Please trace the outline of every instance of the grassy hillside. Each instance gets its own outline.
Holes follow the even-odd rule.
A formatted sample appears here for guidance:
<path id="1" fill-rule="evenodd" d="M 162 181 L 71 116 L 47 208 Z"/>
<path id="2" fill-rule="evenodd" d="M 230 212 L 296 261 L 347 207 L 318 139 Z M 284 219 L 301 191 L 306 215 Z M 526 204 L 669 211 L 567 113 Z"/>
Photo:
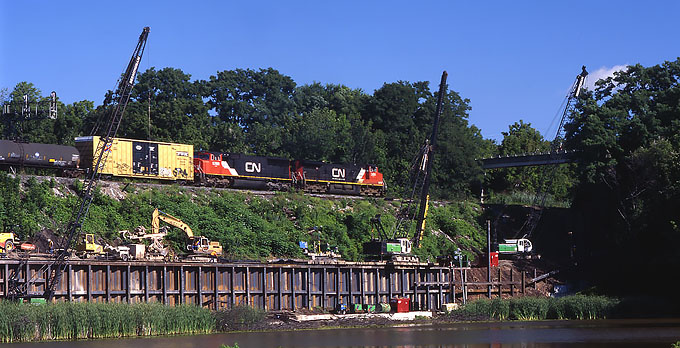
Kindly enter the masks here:
<path id="1" fill-rule="evenodd" d="M 195 233 L 220 242 L 225 247 L 225 256 L 236 259 L 263 259 L 273 257 L 303 257 L 297 241 L 320 241 L 324 245 L 336 246 L 346 260 L 363 260 L 362 243 L 371 239 L 370 218 L 381 213 L 385 229 L 389 231 L 395 222 L 394 214 L 399 208 L 399 202 L 379 199 L 319 198 L 297 193 L 278 193 L 274 195 L 160 185 L 152 186 L 131 184 L 123 191 L 124 183 L 112 183 L 98 191 L 82 230 L 96 234 L 108 241 L 116 239 L 120 230 L 131 230 L 140 225 L 150 227 L 151 213 L 156 208 L 178 217 L 191 226 Z M 48 179 L 39 181 L 34 178 L 23 179 L 2 173 L 0 177 L 0 226 L 5 230 L 15 229 L 23 239 L 29 239 L 41 230 L 61 231 L 70 218 L 72 208 L 78 202 L 74 193 L 79 187 L 79 181 L 68 182 L 63 179 Z M 470 202 L 445 203 L 431 206 L 421 249 L 414 251 L 424 259 L 451 254 L 458 248 L 464 251 L 483 250 L 485 241 L 484 232 L 479 222 L 482 211 L 478 204 Z M 176 228 L 166 238 L 180 250 L 184 237 Z"/>

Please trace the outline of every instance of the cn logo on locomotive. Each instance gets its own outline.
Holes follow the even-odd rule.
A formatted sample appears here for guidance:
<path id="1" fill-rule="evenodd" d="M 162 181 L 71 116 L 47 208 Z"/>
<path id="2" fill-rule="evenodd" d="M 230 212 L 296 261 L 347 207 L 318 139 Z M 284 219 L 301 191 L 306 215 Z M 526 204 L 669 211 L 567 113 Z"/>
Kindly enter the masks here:
<path id="1" fill-rule="evenodd" d="M 339 168 L 332 168 L 331 174 L 333 178 L 340 179 L 345 179 L 345 169 Z"/>
<path id="2" fill-rule="evenodd" d="M 261 171 L 261 163 L 247 162 L 245 162 L 245 171 L 251 173 L 256 172 L 260 173 Z"/>

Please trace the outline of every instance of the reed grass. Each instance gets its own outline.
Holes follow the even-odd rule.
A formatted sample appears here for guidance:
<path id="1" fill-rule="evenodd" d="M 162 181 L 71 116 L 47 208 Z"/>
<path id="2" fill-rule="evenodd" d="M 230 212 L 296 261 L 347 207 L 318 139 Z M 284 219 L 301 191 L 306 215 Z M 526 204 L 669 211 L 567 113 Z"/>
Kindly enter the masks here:
<path id="1" fill-rule="evenodd" d="M 520 297 L 508 299 L 483 299 L 471 302 L 451 314 L 470 318 L 505 320 L 518 320 L 575 319 L 579 320 L 594 319 L 605 319 L 611 315 L 619 304 L 618 300 L 602 296 L 573 295 L 560 298 L 530 297 Z"/>
<path id="2" fill-rule="evenodd" d="M 66 340 L 161 335 L 210 333 L 215 331 L 215 316 L 210 310 L 192 305 L 182 305 L 173 307 L 160 304 L 72 303 L 65 302 L 40 305 L 29 305 L 6 301 L 1 301 L 0 306 L 0 343 L 46 340 Z"/>

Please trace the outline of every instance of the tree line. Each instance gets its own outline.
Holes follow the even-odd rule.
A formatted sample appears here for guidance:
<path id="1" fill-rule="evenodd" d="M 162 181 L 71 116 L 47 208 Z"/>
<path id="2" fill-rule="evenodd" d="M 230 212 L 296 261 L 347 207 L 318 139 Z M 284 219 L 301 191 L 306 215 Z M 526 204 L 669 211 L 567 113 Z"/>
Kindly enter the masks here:
<path id="1" fill-rule="evenodd" d="M 374 164 L 384 173 L 391 194 L 401 194 L 409 181 L 409 170 L 415 157 L 431 132 L 438 90 L 432 91 L 428 82 L 400 82 L 386 83 L 372 94 L 342 85 L 316 83 L 299 86 L 289 77 L 271 68 L 258 70 L 240 69 L 217 72 L 207 80 L 192 80 L 190 75 L 177 68 L 150 69 L 139 75 L 118 134 L 121 137 L 193 144 L 198 149 L 220 152 L 232 152 L 343 163 Z M 493 141 L 484 139 L 478 128 L 468 122 L 469 102 L 456 92 L 447 89 L 440 128 L 440 140 L 435 159 L 433 193 L 440 198 L 464 197 L 479 190 L 483 177 L 481 165 L 475 160 L 490 155 L 494 150 Z M 98 119 L 112 107 L 113 93 L 109 90 L 102 105 L 95 107 L 91 100 L 59 105 L 59 116 L 56 120 L 46 119 L 27 121 L 23 134 L 25 141 L 61 144 L 73 144 L 74 137 L 90 134 Z M 4 103 L 18 105 L 26 94 L 32 103 L 45 99 L 31 83 L 23 82 L 17 85 Z"/>
<path id="2" fill-rule="evenodd" d="M 612 279 L 631 269 L 652 266 L 655 270 L 680 266 L 676 247 L 680 241 L 680 88 L 680 63 L 680 59 L 649 67 L 634 64 L 597 83 L 595 89 L 582 93 L 574 111 L 566 122 L 563 147 L 577 152 L 578 163 L 559 167 L 551 181 L 544 180 L 541 168 L 520 168 L 483 172 L 477 159 L 491 156 L 548 151 L 550 144 L 539 132 L 521 120 L 509 126 L 500 142 L 482 138 L 479 129 L 468 122 L 469 101 L 450 89 L 446 93 L 433 179 L 433 195 L 440 198 L 457 198 L 477 195 L 482 185 L 498 200 L 505 193 L 547 191 L 577 211 L 576 255 L 581 265 L 607 266 Z M 385 84 L 371 94 L 341 85 L 315 83 L 299 86 L 290 78 L 273 69 L 221 71 L 206 80 L 192 81 L 191 76 L 176 68 L 151 69 L 140 74 L 119 133 L 121 137 L 161 140 L 194 144 L 195 148 L 338 162 L 377 164 L 385 175 L 392 194 L 398 194 L 405 188 L 412 159 L 431 131 L 437 94 L 426 82 L 399 81 Z M 90 100 L 59 106 L 60 114 L 56 120 L 33 121 L 25 130 L 26 141 L 72 144 L 75 136 L 88 134 L 98 118 L 112 105 L 110 91 L 103 105 L 96 107 Z M 33 102 L 44 98 L 32 84 L 24 82 L 3 94 L 3 104 L 21 103 L 25 93 Z M 148 108 L 152 110 L 150 135 L 148 129 Z M 603 269 L 593 266 L 593 272 Z"/>

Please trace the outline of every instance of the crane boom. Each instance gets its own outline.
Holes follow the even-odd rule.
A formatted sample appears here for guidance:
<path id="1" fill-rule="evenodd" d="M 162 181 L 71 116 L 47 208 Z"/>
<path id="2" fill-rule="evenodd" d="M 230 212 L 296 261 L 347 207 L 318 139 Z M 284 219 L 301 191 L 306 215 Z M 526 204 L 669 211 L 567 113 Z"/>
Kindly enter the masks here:
<path id="1" fill-rule="evenodd" d="M 551 186 L 554 179 L 557 166 L 553 165 L 549 170 L 550 171 L 547 180 L 547 184 L 538 186 L 538 191 L 535 196 L 532 205 L 534 207 L 538 206 L 540 208 L 532 210 L 523 228 L 516 233 L 515 237 L 519 236 L 523 230 L 525 231 L 523 238 L 530 238 L 535 230 L 542 215 L 546 202 L 549 187 Z M 560 139 L 564 124 L 569 114 L 573 111 L 588 74 L 585 66 L 582 66 L 582 72 L 576 78 L 570 89 L 566 102 L 555 137 L 551 144 L 550 156 L 556 156 L 557 152 L 562 146 Z"/>
<path id="2" fill-rule="evenodd" d="M 80 204 L 74 210 L 72 217 L 67 226 L 66 233 L 58 245 L 58 252 L 55 259 L 50 266 L 51 270 L 45 292 L 46 297 L 50 299 L 61 278 L 65 264 L 66 258 L 72 246 L 77 235 L 79 235 L 93 199 L 93 194 L 100 178 L 101 172 L 105 165 L 112 145 L 131 95 L 138 69 L 146 44 L 150 28 L 146 26 L 141 33 L 136 47 L 115 92 L 117 103 L 111 111 L 103 124 L 107 127 L 96 149 L 92 168 L 89 169 L 80 194 Z M 95 128 L 92 135 L 97 131 Z"/>
<path id="3" fill-rule="evenodd" d="M 432 165 L 434 158 L 434 154 L 442 109 L 443 99 L 446 92 L 447 77 L 448 75 L 445 70 L 442 75 L 439 90 L 434 123 L 431 136 L 429 140 L 429 145 L 426 149 L 425 158 L 425 176 L 421 192 L 419 212 L 417 217 L 416 230 L 414 236 L 414 243 L 416 247 L 419 247 L 425 225 L 425 220 L 427 212 L 429 200 L 429 189 L 431 178 Z"/>

